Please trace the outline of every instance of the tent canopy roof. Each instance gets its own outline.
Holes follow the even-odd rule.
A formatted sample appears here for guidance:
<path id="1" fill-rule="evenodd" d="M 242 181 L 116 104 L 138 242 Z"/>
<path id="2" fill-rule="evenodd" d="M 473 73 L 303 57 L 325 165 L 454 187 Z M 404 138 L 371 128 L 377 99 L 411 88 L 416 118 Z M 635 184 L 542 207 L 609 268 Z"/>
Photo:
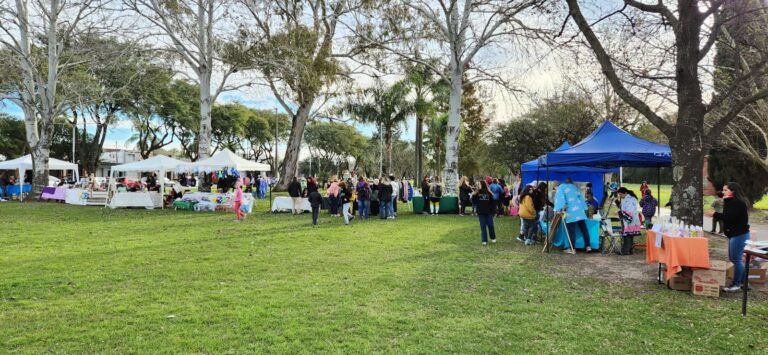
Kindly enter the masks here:
<path id="1" fill-rule="evenodd" d="M 33 169 L 32 159 L 31 154 L 14 159 L 5 161 L 0 163 L 0 170 L 13 170 L 18 169 L 24 171 Z M 49 158 L 49 170 L 71 170 L 78 171 L 78 165 L 57 159 L 53 158 Z"/>
<path id="2" fill-rule="evenodd" d="M 565 174 L 570 173 L 592 173 L 599 174 L 620 172 L 618 168 L 596 168 L 584 166 L 559 166 L 555 167 L 549 167 L 549 173 L 561 173 Z M 547 170 L 547 166 L 539 162 L 544 160 L 546 155 L 542 155 L 537 159 L 532 160 L 522 164 L 521 169 L 522 172 L 532 172 L 541 171 L 542 173 Z M 566 141 L 554 151 L 556 152 L 566 150 L 572 146 Z"/>
<path id="3" fill-rule="evenodd" d="M 650 142 L 636 137 L 617 127 L 607 120 L 595 131 L 579 143 L 567 149 L 549 153 L 544 157 L 540 159 L 542 166 L 586 166 L 603 168 L 626 167 L 651 167 L 672 166 L 671 150 L 669 146 Z"/>
<path id="4" fill-rule="evenodd" d="M 145 172 L 156 171 L 174 171 L 180 164 L 184 164 L 185 162 L 163 155 L 158 155 L 148 159 L 114 166 L 112 167 L 112 171 L 120 171 L 124 172 L 131 171 Z"/>
<path id="5" fill-rule="evenodd" d="M 271 170 L 269 165 L 244 159 L 228 149 L 224 149 L 207 159 L 201 160 L 196 162 L 180 164 L 177 168 L 178 172 L 189 171 L 193 172 L 196 170 L 206 172 L 229 169 L 233 168 L 239 171 L 267 171 Z"/>

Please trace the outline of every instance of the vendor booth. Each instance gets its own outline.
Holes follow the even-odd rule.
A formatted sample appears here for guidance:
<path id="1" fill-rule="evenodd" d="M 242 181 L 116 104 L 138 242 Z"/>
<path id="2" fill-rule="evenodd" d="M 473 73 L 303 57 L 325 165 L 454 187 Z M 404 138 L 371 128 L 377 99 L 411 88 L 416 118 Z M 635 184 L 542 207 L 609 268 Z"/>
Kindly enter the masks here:
<path id="1" fill-rule="evenodd" d="M 522 178 L 522 185 L 524 186 L 535 181 L 562 181 L 569 177 L 577 182 L 588 182 L 592 184 L 593 195 L 598 199 L 602 199 L 604 192 L 604 178 L 606 173 L 617 173 L 621 170 L 617 167 L 609 168 L 599 168 L 584 166 L 567 166 L 545 167 L 540 161 L 544 156 L 537 159 L 521 164 Z M 569 142 L 565 142 L 554 151 L 556 152 L 561 151 L 571 148 Z"/>
<path id="2" fill-rule="evenodd" d="M 177 173 L 206 174 L 220 172 L 221 174 L 232 175 L 240 177 L 241 172 L 263 172 L 270 171 L 271 167 L 267 164 L 259 163 L 242 158 L 230 150 L 225 149 L 206 159 L 190 163 L 185 163 L 179 164 L 176 168 Z M 186 194 L 183 199 L 178 199 L 173 203 L 175 209 L 184 209 L 200 211 L 229 211 L 233 207 L 233 193 L 197 193 L 195 194 Z M 241 209 L 244 212 L 251 212 L 253 205 L 253 197 L 249 194 L 244 194 Z"/>
<path id="3" fill-rule="evenodd" d="M 175 170 L 177 166 L 185 162 L 165 156 L 160 155 L 145 160 L 119 165 L 113 166 L 110 173 L 110 181 L 106 205 L 111 208 L 128 207 L 141 207 L 150 209 L 163 207 L 163 200 L 166 172 Z M 159 179 L 158 183 L 160 187 L 160 191 L 149 191 L 145 189 L 141 189 L 138 191 L 128 191 L 127 189 L 117 186 L 115 176 L 116 172 L 156 172 Z"/>
<path id="4" fill-rule="evenodd" d="M 18 158 L 2 162 L 0 162 L 0 170 L 14 170 L 18 171 L 18 185 L 8 186 L 7 187 L 6 195 L 20 198 L 31 191 L 31 185 L 22 183 L 25 179 L 26 171 L 33 170 L 32 155 L 26 155 Z M 49 158 L 49 170 L 54 171 L 71 171 L 78 181 L 79 178 L 78 165 L 57 159 L 53 158 Z"/>
<path id="5" fill-rule="evenodd" d="M 650 167 L 657 168 L 671 166 L 672 162 L 671 150 L 669 146 L 650 142 L 636 137 L 606 121 L 594 132 L 577 144 L 569 148 L 551 152 L 540 158 L 537 162 L 547 170 L 554 170 L 561 167 L 569 167 L 573 166 L 608 169 L 620 167 Z M 614 238 L 613 228 L 606 218 L 607 212 L 601 222 L 601 229 L 605 231 L 607 237 Z M 657 199 L 660 194 L 660 186 L 657 191 Z"/>

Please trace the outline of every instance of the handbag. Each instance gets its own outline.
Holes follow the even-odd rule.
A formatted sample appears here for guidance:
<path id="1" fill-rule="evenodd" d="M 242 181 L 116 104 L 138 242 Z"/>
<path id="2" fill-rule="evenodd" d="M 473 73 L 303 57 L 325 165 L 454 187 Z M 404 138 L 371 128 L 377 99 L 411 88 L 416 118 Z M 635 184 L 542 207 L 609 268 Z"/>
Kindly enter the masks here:
<path id="1" fill-rule="evenodd" d="M 510 207 L 509 210 L 509 216 L 518 216 L 519 214 L 519 207 Z"/>

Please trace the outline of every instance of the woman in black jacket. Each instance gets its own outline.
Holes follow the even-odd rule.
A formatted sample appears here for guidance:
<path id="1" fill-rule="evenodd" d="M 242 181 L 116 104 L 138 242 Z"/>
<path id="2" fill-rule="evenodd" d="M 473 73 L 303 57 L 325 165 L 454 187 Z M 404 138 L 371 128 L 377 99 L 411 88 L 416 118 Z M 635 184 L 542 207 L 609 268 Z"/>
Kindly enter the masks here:
<path id="1" fill-rule="evenodd" d="M 715 213 L 713 217 L 724 222 L 725 230 L 725 234 L 729 240 L 729 247 L 728 249 L 729 259 L 734 265 L 734 277 L 732 285 L 724 289 L 725 292 L 737 292 L 742 288 L 745 271 L 744 272 L 743 252 L 745 248 L 746 242 L 750 237 L 750 227 L 748 221 L 748 210 L 749 204 L 739 184 L 734 182 L 730 182 L 723 187 L 724 201 L 723 213 Z"/>
<path id="2" fill-rule="evenodd" d="M 468 180 L 466 176 L 462 176 L 460 180 L 458 190 L 459 188 L 459 193 L 460 213 L 461 217 L 466 215 L 466 206 L 471 203 L 470 198 L 471 192 L 472 194 L 472 189 L 469 185 Z"/>
<path id="3" fill-rule="evenodd" d="M 487 234 L 490 234 L 491 242 L 495 244 L 496 238 L 493 218 L 496 211 L 496 203 L 493 198 L 492 194 L 488 189 L 487 183 L 485 181 L 481 181 L 481 188 L 473 195 L 472 199 L 477 208 L 477 213 L 480 223 L 482 244 L 487 246 Z"/>

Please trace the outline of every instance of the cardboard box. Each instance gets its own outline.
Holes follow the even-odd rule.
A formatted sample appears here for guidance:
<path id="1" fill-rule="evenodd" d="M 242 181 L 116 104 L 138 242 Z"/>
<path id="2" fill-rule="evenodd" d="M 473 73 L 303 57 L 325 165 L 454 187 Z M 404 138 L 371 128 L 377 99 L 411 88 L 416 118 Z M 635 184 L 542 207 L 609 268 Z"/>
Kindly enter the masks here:
<path id="1" fill-rule="evenodd" d="M 697 283 L 716 284 L 720 286 L 726 286 L 726 270 L 702 269 L 698 269 L 693 271 L 693 283 Z"/>
<path id="2" fill-rule="evenodd" d="M 751 267 L 749 270 L 749 284 L 764 284 L 768 282 L 768 278 L 767 269 Z M 733 263 L 728 263 L 728 267 L 726 271 L 726 278 L 728 281 L 732 281 L 734 276 Z"/>
<path id="3" fill-rule="evenodd" d="M 687 275 L 677 274 L 671 278 L 667 282 L 667 287 L 673 290 L 684 291 L 690 291 L 692 288 L 692 278 L 686 277 Z"/>
<path id="4" fill-rule="evenodd" d="M 694 281 L 692 287 L 692 293 L 695 295 L 701 296 L 719 298 L 720 286 L 721 285 L 714 283 L 698 282 Z"/>

